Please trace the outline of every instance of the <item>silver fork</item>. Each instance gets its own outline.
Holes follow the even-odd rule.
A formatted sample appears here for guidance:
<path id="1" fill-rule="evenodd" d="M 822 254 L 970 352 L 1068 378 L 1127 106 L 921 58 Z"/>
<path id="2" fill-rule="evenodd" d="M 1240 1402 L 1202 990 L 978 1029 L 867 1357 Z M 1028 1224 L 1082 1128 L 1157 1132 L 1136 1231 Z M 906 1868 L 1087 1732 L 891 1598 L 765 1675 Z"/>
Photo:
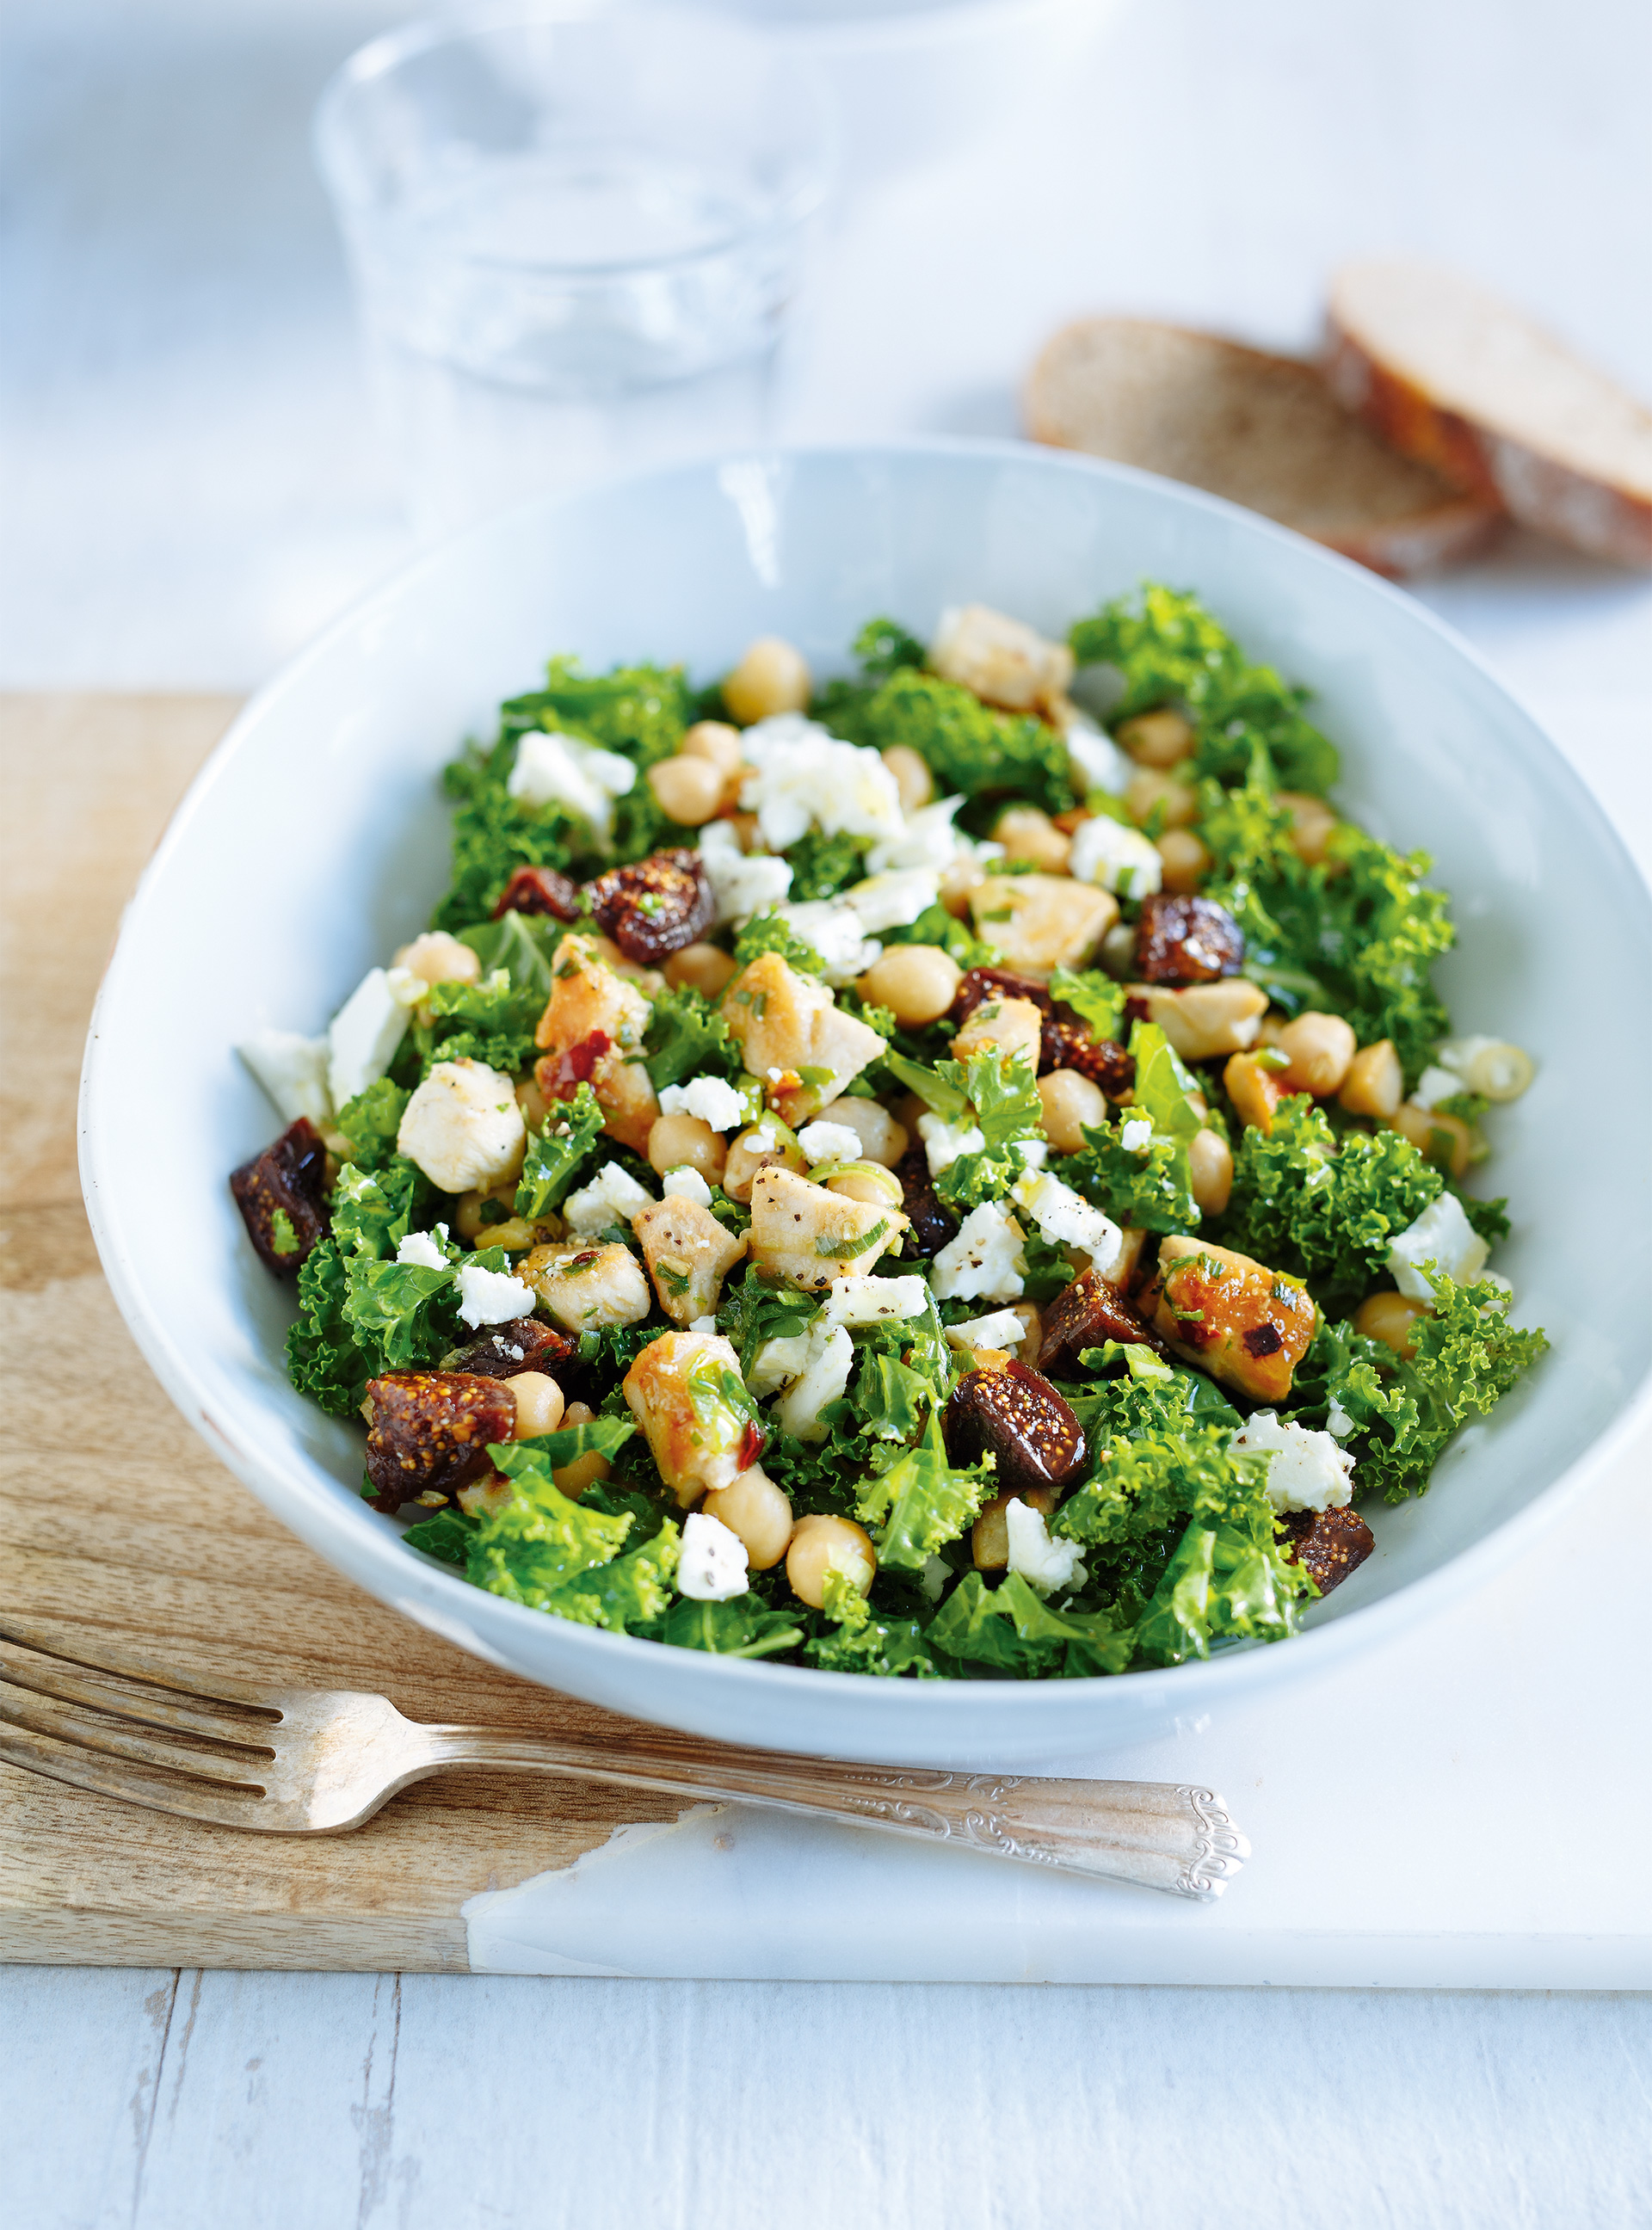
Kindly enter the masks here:
<path id="1" fill-rule="evenodd" d="M 674 1795 L 762 1805 L 1208 1901 L 1219 1896 L 1250 1853 L 1218 1795 L 1191 1786 L 876 1768 L 722 1746 L 656 1728 L 618 1753 L 492 1728 L 412 1723 L 378 1694 L 274 1688 L 180 1675 L 139 1654 L 100 1648 L 98 1661 L 72 1653 L 46 1629 L 7 1614 L 0 1621 L 0 1761 L 112 1797 L 211 1825 L 287 1834 L 342 1833 L 362 1824 L 410 1782 L 457 1766 L 545 1773 Z"/>

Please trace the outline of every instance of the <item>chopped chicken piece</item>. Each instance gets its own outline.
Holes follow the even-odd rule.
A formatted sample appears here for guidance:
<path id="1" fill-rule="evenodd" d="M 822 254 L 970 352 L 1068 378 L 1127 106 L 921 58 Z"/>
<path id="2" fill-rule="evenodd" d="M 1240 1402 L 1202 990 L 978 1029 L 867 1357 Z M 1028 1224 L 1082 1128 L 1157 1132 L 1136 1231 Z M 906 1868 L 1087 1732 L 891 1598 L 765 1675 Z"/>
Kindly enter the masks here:
<path id="1" fill-rule="evenodd" d="M 591 938 L 571 933 L 558 946 L 553 964 L 553 989 L 536 1030 L 536 1042 L 545 1054 L 534 1070 L 536 1081 L 545 1099 L 572 1099 L 580 1081 L 588 1080 L 603 1112 L 606 1133 L 640 1153 L 646 1153 L 649 1133 L 660 1112 L 658 1099 L 640 1054 L 650 1014 L 649 1001 L 605 963 Z"/>
<path id="2" fill-rule="evenodd" d="M 1043 638 L 1031 626 L 979 603 L 945 610 L 927 658 L 931 668 L 942 678 L 961 684 L 991 706 L 1014 712 L 1062 712 L 1074 669 L 1074 654 L 1068 646 Z"/>
<path id="3" fill-rule="evenodd" d="M 640 1209 L 631 1221 L 664 1312 L 679 1324 L 690 1325 L 697 1318 L 714 1314 L 728 1271 L 747 1253 L 748 1238 L 733 1234 L 706 1208 L 683 1194 L 668 1192 L 666 1197 Z"/>
<path id="4" fill-rule="evenodd" d="M 747 1069 L 768 1083 L 770 1104 L 793 1129 L 842 1093 L 846 1086 L 883 1051 L 883 1041 L 869 1026 L 838 1009 L 827 985 L 797 974 L 778 953 L 766 952 L 753 961 L 726 988 L 720 1011 L 740 1046 Z M 803 1070 L 816 1073 L 804 1080 Z"/>
<path id="5" fill-rule="evenodd" d="M 1042 1035 L 1043 1013 L 1031 1000 L 989 996 L 976 1006 L 957 1033 L 952 1047 L 952 1057 L 958 1061 L 991 1045 L 1006 1055 L 1019 1052 L 1027 1055 L 1034 1076 L 1038 1070 Z"/>
<path id="6" fill-rule="evenodd" d="M 1090 964 L 1101 938 L 1118 919 L 1118 900 L 1108 892 L 1068 877 L 1033 873 L 1017 876 L 989 875 L 970 888 L 968 900 L 977 933 L 998 950 L 1007 968 L 1049 972 L 1060 966 L 1080 970 Z"/>
<path id="7" fill-rule="evenodd" d="M 759 1170 L 752 1184 L 751 1259 L 760 1268 L 778 1272 L 797 1287 L 822 1291 L 837 1278 L 866 1273 L 906 1228 L 906 1215 L 888 1202 L 864 1202 L 829 1191 L 782 1167 L 768 1166 Z"/>
<path id="8" fill-rule="evenodd" d="M 1160 1242 L 1158 1274 L 1142 1303 L 1144 1312 L 1169 1347 L 1250 1401 L 1274 1406 L 1288 1395 L 1295 1368 L 1313 1337 L 1315 1307 L 1305 1287 L 1242 1254 L 1187 1236 L 1170 1235 Z"/>
<path id="9" fill-rule="evenodd" d="M 662 1478 L 682 1507 L 693 1505 L 704 1492 L 726 1491 L 760 1453 L 763 1434 L 754 1423 L 733 1346 L 718 1334 L 683 1331 L 664 1333 L 640 1351 L 623 1383 L 625 1400 L 641 1425 Z"/>
<path id="10" fill-rule="evenodd" d="M 517 1272 L 556 1321 L 574 1333 L 610 1324 L 627 1324 L 642 1321 L 652 1305 L 649 1283 L 642 1266 L 627 1247 L 615 1241 L 597 1247 L 566 1244 L 538 1246 L 522 1259 Z"/>

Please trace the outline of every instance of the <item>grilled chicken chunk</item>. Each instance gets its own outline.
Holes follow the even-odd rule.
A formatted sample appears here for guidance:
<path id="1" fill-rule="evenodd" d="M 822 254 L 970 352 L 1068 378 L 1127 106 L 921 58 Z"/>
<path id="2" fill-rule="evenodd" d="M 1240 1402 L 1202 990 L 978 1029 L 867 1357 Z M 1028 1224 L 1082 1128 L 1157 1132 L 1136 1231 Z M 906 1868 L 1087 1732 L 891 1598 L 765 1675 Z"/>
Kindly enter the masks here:
<path id="1" fill-rule="evenodd" d="M 1145 1298 L 1143 1311 L 1171 1350 L 1252 1402 L 1277 1406 L 1289 1393 L 1294 1371 L 1313 1336 L 1314 1306 L 1305 1287 L 1242 1254 L 1194 1238 L 1171 1234 L 1160 1241 L 1158 1273 Z"/>

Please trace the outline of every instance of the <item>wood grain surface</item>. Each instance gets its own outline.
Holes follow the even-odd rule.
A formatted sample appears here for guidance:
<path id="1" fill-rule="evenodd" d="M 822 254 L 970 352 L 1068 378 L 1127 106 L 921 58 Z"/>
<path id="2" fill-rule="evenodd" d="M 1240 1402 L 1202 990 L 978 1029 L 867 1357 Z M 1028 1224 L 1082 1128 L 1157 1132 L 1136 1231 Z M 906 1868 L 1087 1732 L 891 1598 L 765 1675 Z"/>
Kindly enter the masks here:
<path id="1" fill-rule="evenodd" d="M 184 788 L 236 710 L 226 697 L 0 697 L 0 790 L 8 800 L 0 848 L 0 1397 L 8 1428 L 0 1463 L 0 1604 L 58 1626 L 67 1643 L 138 1645 L 183 1670 L 384 1693 L 412 1718 L 471 1720 L 623 1743 L 628 1724 L 498 1672 L 403 1621 L 355 1589 L 281 1528 L 214 1459 L 172 1408 L 126 1331 L 98 1266 L 75 1173 L 74 1105 L 87 1019 L 127 896 Z M 0 1765 L 0 1959 L 72 1964 L 465 1971 L 464 1899 L 570 1862 L 623 1821 L 674 1817 L 681 1802 L 578 1784 L 455 1773 L 417 1786 L 351 1836 L 294 1839 L 199 1828 Z"/>

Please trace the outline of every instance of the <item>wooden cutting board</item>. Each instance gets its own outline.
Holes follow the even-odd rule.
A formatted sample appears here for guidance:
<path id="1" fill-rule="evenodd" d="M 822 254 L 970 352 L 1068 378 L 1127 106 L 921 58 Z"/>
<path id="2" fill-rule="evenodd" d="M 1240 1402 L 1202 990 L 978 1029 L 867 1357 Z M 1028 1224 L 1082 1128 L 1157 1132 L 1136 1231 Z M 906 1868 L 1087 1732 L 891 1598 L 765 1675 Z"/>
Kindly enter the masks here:
<path id="1" fill-rule="evenodd" d="M 102 1278 L 81 1205 L 75 1164 L 75 1102 L 86 1023 L 127 895 L 184 789 L 236 709 L 227 697 L 0 696 L 0 1606 L 55 1624 L 68 1644 L 135 1646 L 183 1671 L 386 1693 L 410 1717 L 530 1727 L 623 1746 L 629 1724 L 496 1672 L 397 1617 L 336 1575 L 271 1518 L 182 1422 L 130 1340 Z M 351 1836 L 300 1840 L 199 1828 L 0 1765 L 0 1959 L 50 1963 L 466 1971 L 465 1899 L 570 1863 L 623 1822 L 673 1818 L 682 1801 L 578 1784 L 455 1773 L 417 1786 Z"/>

